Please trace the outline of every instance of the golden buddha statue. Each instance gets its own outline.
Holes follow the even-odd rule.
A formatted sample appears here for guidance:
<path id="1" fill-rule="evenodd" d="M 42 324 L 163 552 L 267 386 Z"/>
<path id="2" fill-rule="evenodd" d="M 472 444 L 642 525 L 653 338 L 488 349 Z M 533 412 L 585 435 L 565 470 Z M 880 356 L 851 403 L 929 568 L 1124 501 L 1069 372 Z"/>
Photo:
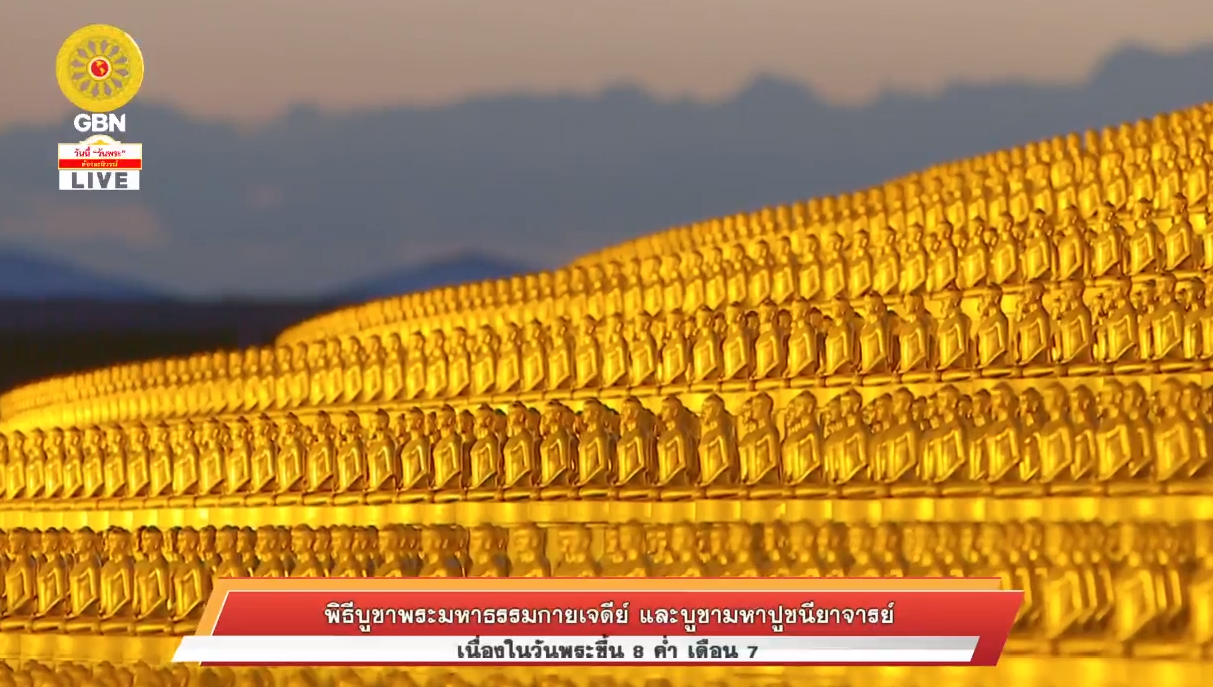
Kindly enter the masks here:
<path id="1" fill-rule="evenodd" d="M 1153 201 L 1142 196 L 1134 205 L 1132 229 L 1127 237 L 1125 251 L 1127 273 L 1131 276 L 1145 272 L 1152 272 L 1161 268 L 1164 257 L 1161 253 L 1161 237 L 1157 226 L 1153 219 Z"/>
<path id="2" fill-rule="evenodd" d="M 382 381 L 382 389 L 378 397 L 388 402 L 397 399 L 405 391 L 406 365 L 405 351 L 399 335 L 394 332 L 387 335 L 383 342 Z M 368 383 L 364 377 L 364 386 Z"/>
<path id="3" fill-rule="evenodd" d="M 576 478 L 575 474 L 578 449 L 577 438 L 572 429 L 572 412 L 562 404 L 552 401 L 545 406 L 542 416 L 540 431 L 542 438 L 538 447 L 539 469 L 538 486 L 545 497 L 554 498 L 564 498 L 572 495 L 570 490 Z"/>
<path id="4" fill-rule="evenodd" d="M 25 498 L 38 499 L 47 496 L 45 489 L 46 485 L 45 476 L 45 452 L 43 448 L 43 431 L 34 428 L 22 441 L 21 451 L 25 468 Z"/>
<path id="5" fill-rule="evenodd" d="M 851 236 L 850 245 L 845 256 L 845 270 L 847 285 L 845 291 L 845 295 L 850 298 L 859 298 L 865 296 L 872 289 L 874 278 L 874 268 L 870 248 L 869 236 L 866 230 L 858 230 Z"/>
<path id="6" fill-rule="evenodd" d="M 409 530 L 403 526 L 397 525 L 389 525 L 379 530 L 376 544 L 379 551 L 379 561 L 373 572 L 373 577 L 385 577 L 389 578 L 412 577 L 416 575 L 418 561 L 412 548 Z"/>
<path id="7" fill-rule="evenodd" d="M 4 591 L 4 609 L 3 618 L 0 622 L 0 630 L 7 632 L 19 632 L 29 630 L 38 609 L 38 563 L 34 557 L 31 547 L 31 532 L 23 528 L 17 528 L 7 532 L 7 560 L 3 571 Z"/>
<path id="8" fill-rule="evenodd" d="M 593 539 L 591 531 L 587 525 L 576 523 L 557 526 L 556 536 L 559 553 L 552 567 L 552 573 L 558 577 L 597 577 L 601 575 L 602 569 L 592 550 Z"/>
<path id="9" fill-rule="evenodd" d="M 135 600 L 136 590 L 135 563 L 131 556 L 131 536 L 129 532 L 114 528 L 105 533 L 104 563 L 101 567 L 99 575 L 99 632 L 106 634 L 130 634 L 135 628 L 136 613 Z"/>
<path id="10" fill-rule="evenodd" d="M 926 287 L 928 291 L 937 292 L 947 289 L 956 287 L 956 281 L 959 275 L 959 260 L 952 236 L 953 232 L 953 225 L 944 219 L 926 236 L 926 247 L 927 253 L 930 257 L 930 269 L 927 275 Z"/>
<path id="11" fill-rule="evenodd" d="M 332 422 L 327 412 L 319 411 L 316 415 L 307 448 L 304 463 L 307 496 L 304 498 L 318 503 L 331 498 L 336 484 L 337 457 L 339 432 Z"/>
<path id="12" fill-rule="evenodd" d="M 451 406 L 444 406 L 437 411 L 437 440 L 432 448 L 433 466 L 433 488 L 440 491 L 452 491 L 451 497 L 462 488 L 466 472 L 470 446 L 466 445 L 466 439 L 459 430 L 457 413 Z"/>
<path id="13" fill-rule="evenodd" d="M 79 429 L 73 427 L 62 431 L 63 438 L 62 443 L 63 463 L 60 495 L 67 500 L 79 497 L 83 489 L 83 461 L 82 434 Z M 3 436 L 0 434 L 0 466 L 6 465 L 7 459 Z"/>
<path id="14" fill-rule="evenodd" d="M 500 346 L 500 340 L 495 330 L 484 324 L 479 330 L 473 351 L 472 362 L 472 380 L 471 384 L 472 396 L 481 396 L 494 390 L 497 377 L 497 350 Z"/>
<path id="15" fill-rule="evenodd" d="M 428 359 L 429 346 L 426 337 L 420 332 L 416 331 L 409 335 L 403 347 L 403 385 L 397 397 L 407 400 L 413 400 L 422 397 L 426 392 L 429 386 L 429 377 L 431 370 Z"/>
<path id="16" fill-rule="evenodd" d="M 601 348 L 598 341 L 598 322 L 594 317 L 586 315 L 582 321 L 576 344 L 576 375 L 575 388 L 580 389 L 596 388 L 601 385 L 603 357 Z"/>
<path id="17" fill-rule="evenodd" d="M 1159 236 L 1160 248 L 1162 255 L 1162 269 L 1169 272 L 1193 270 L 1202 264 L 1201 245 L 1197 240 L 1190 218 L 1190 212 L 1187 199 L 1181 194 L 1177 194 L 1170 202 L 1170 214 L 1165 231 Z"/>
<path id="18" fill-rule="evenodd" d="M 857 336 L 861 322 L 848 301 L 838 298 L 832 302 L 828 321 L 825 326 L 820 373 L 826 377 L 842 377 L 856 374 L 859 361 L 859 355 Z"/>
<path id="19" fill-rule="evenodd" d="M 1119 213 L 1116 207 L 1111 205 L 1103 205 L 1097 227 L 1091 239 L 1091 277 L 1098 278 L 1108 276 L 1120 276 L 1128 271 L 1128 238 L 1119 218 Z"/>
<path id="20" fill-rule="evenodd" d="M 174 563 L 170 572 L 171 592 L 171 618 L 173 622 L 173 633 L 189 634 L 195 631 L 205 603 L 210 597 L 212 578 L 205 563 L 199 555 L 199 536 L 197 531 L 191 528 L 187 528 L 182 531 L 177 543 L 178 558 Z"/>
<path id="21" fill-rule="evenodd" d="M 486 525 L 470 528 L 468 535 L 468 552 L 469 564 L 467 568 L 466 577 L 507 577 L 509 573 L 508 559 L 499 544 L 500 536 L 496 527 Z"/>
<path id="22" fill-rule="evenodd" d="M 961 251 L 958 260 L 958 273 L 956 283 L 958 288 L 965 290 L 986 285 L 989 276 L 990 268 L 989 246 L 987 242 L 987 234 L 988 230 L 982 219 L 978 218 L 970 222 L 967 233 L 959 230 L 955 233 L 957 240 L 963 242 L 956 247 Z"/>
<path id="23" fill-rule="evenodd" d="M 366 470 L 366 497 L 369 502 L 385 502 L 391 492 L 395 492 L 401 485 L 401 448 L 397 444 L 396 437 L 391 430 L 390 416 L 380 408 L 372 417 L 370 430 L 366 438 L 365 448 Z"/>
<path id="24" fill-rule="evenodd" d="M 424 492 L 433 487 L 434 468 L 432 446 L 432 436 L 426 426 L 426 417 L 424 411 L 416 407 L 407 409 L 403 415 L 407 434 L 400 437 L 401 447 L 399 456 L 400 472 L 400 490 L 402 495 L 412 494 L 416 498 L 420 498 Z"/>
<path id="25" fill-rule="evenodd" d="M 99 629 L 98 621 L 101 610 L 101 563 L 98 553 L 96 533 L 86 527 L 72 532 L 72 559 L 67 578 L 68 602 L 63 627 L 68 633 L 96 633 Z"/>
<path id="26" fill-rule="evenodd" d="M 424 358 L 424 379 L 422 396 L 431 399 L 443 398 L 448 395 L 449 385 L 449 365 L 447 355 L 448 344 L 444 332 L 440 330 L 433 330 L 426 335 L 424 346 L 421 350 Z"/>
<path id="27" fill-rule="evenodd" d="M 659 385 L 666 386 L 687 383 L 690 370 L 691 356 L 687 322 L 681 310 L 674 309 L 667 313 L 663 341 L 661 345 L 658 378 Z"/>
<path id="28" fill-rule="evenodd" d="M 507 412 L 505 442 L 501 449 L 502 461 L 500 472 L 500 478 L 505 498 L 510 499 L 529 498 L 536 481 L 538 456 L 537 439 L 529 425 L 529 409 L 521 402 L 513 402 Z"/>
<path id="29" fill-rule="evenodd" d="M 164 538 L 159 529 L 148 526 L 139 531 L 140 559 L 135 562 L 131 573 L 134 585 L 131 591 L 130 609 L 134 631 L 139 634 L 158 634 L 171 632 L 172 581 L 169 563 L 164 556 Z M 103 621 L 103 633 L 106 626 Z M 105 571 L 103 567 L 103 583 Z"/>
<path id="30" fill-rule="evenodd" d="M 790 238 L 786 236 L 779 236 L 774 243 L 774 248 L 770 255 L 768 272 L 770 276 L 769 299 L 777 305 L 782 305 L 790 301 L 798 292 L 798 272 L 800 268 L 799 261 L 793 249 Z M 682 305 L 681 301 L 673 307 Z"/>
<path id="31" fill-rule="evenodd" d="M 660 259 L 659 268 L 655 277 L 661 284 L 660 303 L 650 314 L 654 316 L 670 310 L 682 308 L 686 298 L 686 290 L 683 279 L 691 275 L 684 275 L 680 270 L 683 259 L 676 253 L 668 253 Z"/>
<path id="32" fill-rule="evenodd" d="M 590 398 L 586 403 L 581 414 L 581 428 L 577 438 L 577 458 L 574 472 L 579 496 L 585 498 L 599 498 L 608 495 L 614 485 L 617 468 L 616 440 L 607 425 L 607 408 L 598 401 Z"/>
<path id="33" fill-rule="evenodd" d="M 509 577 L 550 577 L 552 573 L 549 561 L 545 553 L 546 541 L 543 530 L 530 523 L 509 527 L 506 551 L 509 562 Z"/>
<path id="34" fill-rule="evenodd" d="M 895 329 L 896 317 L 886 306 L 883 297 L 872 292 L 865 299 L 865 312 L 857 333 L 858 374 L 872 378 L 871 383 L 880 383 L 876 380 L 887 380 L 889 375 L 896 369 L 898 349 Z"/>
<path id="35" fill-rule="evenodd" d="M 693 470 L 699 486 L 705 489 L 708 497 L 736 496 L 739 492 L 741 465 L 734 418 L 727 410 L 722 398 L 714 394 L 705 399 L 701 413 L 698 442 L 696 446 L 698 463 Z"/>
<path id="36" fill-rule="evenodd" d="M 464 396 L 472 386 L 472 362 L 468 348 L 466 331 L 461 327 L 457 327 L 452 330 L 451 338 L 447 338 L 438 332 L 433 333 L 431 343 L 432 350 L 427 354 L 427 395 L 432 398 L 442 396 Z"/>
<path id="37" fill-rule="evenodd" d="M 345 383 L 345 371 L 342 361 L 342 340 L 336 337 L 328 337 L 323 344 L 323 351 L 321 359 L 324 370 L 323 381 L 323 403 L 332 405 L 339 402 L 343 395 Z"/>
<path id="38" fill-rule="evenodd" d="M 661 363 L 656 336 L 657 324 L 647 312 L 641 312 L 634 319 L 631 335 L 625 345 L 628 353 L 629 383 L 632 387 L 642 387 L 657 384 Z"/>
<path id="39" fill-rule="evenodd" d="M 816 236 L 811 235 L 806 237 L 800 251 L 796 258 L 799 269 L 797 276 L 797 293 L 799 297 L 808 301 L 813 301 L 821 297 L 823 286 L 823 269 L 821 261 L 821 250 L 819 241 Z"/>
<path id="40" fill-rule="evenodd" d="M 572 333 L 570 321 L 565 317 L 560 317 L 552 324 L 550 337 L 547 344 L 547 388 L 554 390 L 569 390 L 573 388 L 576 380 L 576 340 Z"/>
<path id="41" fill-rule="evenodd" d="M 333 488 L 339 505 L 360 502 L 368 489 L 368 461 L 364 429 L 357 413 L 349 410 L 343 419 L 334 448 Z"/>
<path id="42" fill-rule="evenodd" d="M 990 286 L 982 296 L 980 311 L 981 316 L 974 327 L 975 366 L 985 374 L 1006 374 L 1014 360 L 1012 344 L 1009 334 L 1009 323 L 1002 307 L 1003 291 L 998 287 Z"/>
<path id="43" fill-rule="evenodd" d="M 750 381 L 754 374 L 755 339 L 756 333 L 751 325 L 752 314 L 737 303 L 733 303 L 726 307 L 722 324 L 724 336 L 720 344 L 720 354 L 721 368 L 720 379 L 725 382 Z"/>
<path id="44" fill-rule="evenodd" d="M 1032 283 L 1025 286 L 1020 296 L 1019 310 L 1011 334 L 1011 358 L 1024 374 L 1040 373 L 1036 370 L 1053 363 L 1052 335 L 1054 318 L 1046 310 L 1043 303 L 1044 289 L 1040 284 Z"/>
<path id="45" fill-rule="evenodd" d="M 889 296 L 898 290 L 900 281 L 901 263 L 897 245 L 896 232 L 890 227 L 880 227 L 875 234 L 875 244 L 870 252 L 871 276 L 870 290 L 883 296 Z M 787 299 L 775 301 L 779 304 L 785 303 Z"/>
<path id="46" fill-rule="evenodd" d="M 62 430 L 54 428 L 46 432 L 38 432 L 39 451 L 43 465 L 43 493 L 47 499 L 57 499 L 63 497 L 63 471 L 64 467 L 63 438 Z"/>
<path id="47" fill-rule="evenodd" d="M 365 384 L 364 373 L 368 359 L 366 351 L 359 340 L 354 337 L 347 337 L 339 343 L 338 363 L 342 371 L 342 378 L 340 400 L 345 403 L 352 403 L 361 399 L 365 390 Z"/>
<path id="48" fill-rule="evenodd" d="M 275 479 L 278 492 L 285 498 L 297 500 L 307 485 L 307 470 L 306 466 L 308 449 L 304 435 L 305 431 L 294 414 L 288 413 L 284 419 L 274 446 L 275 454 Z"/>
<path id="49" fill-rule="evenodd" d="M 743 429 L 738 447 L 739 482 L 743 484 L 752 498 L 768 498 L 784 492 L 782 453 L 782 439 L 774 418 L 774 400 L 769 394 L 759 393 L 747 401 L 742 414 Z"/>
<path id="50" fill-rule="evenodd" d="M 926 290 L 929 270 L 929 260 L 924 239 L 925 231 L 922 225 L 908 217 L 909 226 L 901 237 L 898 252 L 900 256 L 901 271 L 898 289 L 900 293 L 905 294 L 917 293 Z"/>
<path id="51" fill-rule="evenodd" d="M 481 406 L 476 410 L 473 438 L 468 454 L 467 471 L 467 498 L 479 500 L 493 497 L 502 486 L 502 473 L 504 466 L 504 457 L 502 447 L 502 439 L 498 431 L 498 423 L 497 412 L 489 406 Z"/>
<path id="52" fill-rule="evenodd" d="M 824 241 L 820 255 L 821 273 L 821 297 L 830 300 L 847 297 L 848 278 L 843 236 L 836 232 L 830 231 L 823 237 Z"/>
<path id="53" fill-rule="evenodd" d="M 693 458 L 698 450 L 696 433 L 692 423 L 693 417 L 677 397 L 665 397 L 662 401 L 660 423 L 661 427 L 656 443 L 654 484 L 658 487 L 663 498 L 690 498 L 690 488 L 699 480 L 695 470 L 697 463 Z"/>
<path id="54" fill-rule="evenodd" d="M 1094 436 L 1097 453 L 1096 479 L 1110 488 L 1119 491 L 1135 486 L 1133 482 L 1148 466 L 1146 453 L 1140 436 L 1125 412 L 1125 387 L 1117 381 L 1108 380 L 1100 391 L 1099 404 L 1101 412 L 1098 428 Z"/>
<path id="55" fill-rule="evenodd" d="M 623 316 L 619 313 L 612 313 L 605 318 L 600 344 L 601 362 L 599 379 L 603 388 L 627 386 L 629 379 L 630 358 L 629 343 Z"/>
<path id="56" fill-rule="evenodd" d="M 549 343 L 546 332 L 540 322 L 534 320 L 526 324 L 525 329 L 521 334 L 520 351 L 521 368 L 520 373 L 519 390 L 524 393 L 531 393 L 546 390 L 548 386 L 548 365 Z"/>
<path id="57" fill-rule="evenodd" d="M 1108 312 L 1096 325 L 1094 346 L 1098 359 L 1105 364 L 1114 365 L 1132 365 L 1141 361 L 1144 357 L 1140 341 L 1139 313 L 1131 298 L 1132 292 L 1131 282 L 1126 278 L 1120 278 L 1112 285 L 1107 293 L 1109 297 L 1107 302 Z"/>
<path id="58" fill-rule="evenodd" d="M 197 496 L 200 492 L 201 467 L 198 447 L 194 438 L 195 427 L 189 420 L 173 427 L 170 436 L 172 463 L 172 478 L 171 493 L 177 498 Z M 86 463 L 85 480 L 87 486 L 89 473 L 87 460 Z"/>
<path id="59" fill-rule="evenodd" d="M 9 437 L 5 446 L 5 495 L 10 501 L 25 498 L 26 494 L 26 469 L 24 451 L 25 437 L 21 432 L 15 431 Z"/>
<path id="60" fill-rule="evenodd" d="M 691 382 L 695 384 L 707 383 L 717 380 L 723 372 L 724 361 L 718 321 L 715 312 L 703 306 L 695 315 L 695 336 L 690 348 L 691 360 Z"/>
<path id="61" fill-rule="evenodd" d="M 621 406 L 619 439 L 616 448 L 617 463 L 615 477 L 621 499 L 647 498 L 652 495 L 652 481 L 657 469 L 657 438 L 652 415 L 635 396 L 624 399 Z"/>

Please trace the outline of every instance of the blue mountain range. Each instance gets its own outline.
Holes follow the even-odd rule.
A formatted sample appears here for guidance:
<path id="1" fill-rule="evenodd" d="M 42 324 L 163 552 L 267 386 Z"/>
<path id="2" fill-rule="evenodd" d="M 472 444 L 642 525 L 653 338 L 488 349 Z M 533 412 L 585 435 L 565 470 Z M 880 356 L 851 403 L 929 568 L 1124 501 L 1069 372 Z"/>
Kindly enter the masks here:
<path id="1" fill-rule="evenodd" d="M 1106 58 L 1086 82 L 1063 86 L 1011 83 L 957 85 L 929 97 L 890 93 L 859 107 L 831 105 L 802 84 L 763 76 L 723 103 L 659 99 L 639 88 L 621 86 L 590 97 L 499 95 L 437 108 L 399 108 L 332 114 L 301 107 L 252 132 L 147 103 L 129 109 L 128 124 L 149 151 L 188 150 L 190 164 L 146 172 L 143 191 L 119 201 L 141 203 L 165 233 L 160 242 L 128 247 L 112 237 L 53 243 L 29 232 L 30 220 L 48 201 L 47 151 L 71 132 L 66 124 L 0 130 L 0 238 L 22 235 L 24 253 L 0 252 L 0 299 L 75 297 L 137 299 L 182 293 L 289 294 L 316 302 L 355 300 L 555 266 L 580 254 L 681 222 L 863 187 L 932 164 L 1059 134 L 1146 117 L 1208 100 L 1213 47 L 1172 54 L 1127 47 Z M 104 209 L 115 194 L 51 194 L 50 198 L 81 210 Z M 455 256 L 400 267 L 415 254 Z M 71 266 L 104 265 L 112 278 Z"/>

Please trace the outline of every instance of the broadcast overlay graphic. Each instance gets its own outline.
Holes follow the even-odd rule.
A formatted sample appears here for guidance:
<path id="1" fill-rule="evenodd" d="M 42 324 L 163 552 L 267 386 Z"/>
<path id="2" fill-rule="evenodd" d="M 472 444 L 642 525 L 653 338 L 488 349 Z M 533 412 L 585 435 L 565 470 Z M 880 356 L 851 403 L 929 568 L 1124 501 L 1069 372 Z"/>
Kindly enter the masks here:
<path id="1" fill-rule="evenodd" d="M 139 190 L 142 161 L 142 145 L 122 143 L 108 136 L 98 135 L 75 144 L 58 144 L 59 190 Z"/>
<path id="2" fill-rule="evenodd" d="M 214 666 L 307 666 L 607 665 L 634 666 L 755 665 L 815 665 L 996 666 L 1023 602 L 1023 592 L 1002 590 L 1001 580 L 990 578 L 913 579 L 787 578 L 455 578 L 369 579 L 235 578 L 217 580 L 195 635 L 183 637 L 173 661 Z"/>
<path id="3" fill-rule="evenodd" d="M 114 112 L 132 101 L 142 86 L 144 75 L 143 55 L 133 37 L 116 27 L 95 23 L 75 31 L 61 46 L 56 61 L 56 75 L 59 86 L 67 100 L 83 111 L 72 119 L 75 130 L 88 137 L 77 143 L 59 143 L 58 149 L 59 190 L 137 190 L 141 189 L 142 145 L 113 139 L 114 134 L 126 134 L 126 115 Z"/>

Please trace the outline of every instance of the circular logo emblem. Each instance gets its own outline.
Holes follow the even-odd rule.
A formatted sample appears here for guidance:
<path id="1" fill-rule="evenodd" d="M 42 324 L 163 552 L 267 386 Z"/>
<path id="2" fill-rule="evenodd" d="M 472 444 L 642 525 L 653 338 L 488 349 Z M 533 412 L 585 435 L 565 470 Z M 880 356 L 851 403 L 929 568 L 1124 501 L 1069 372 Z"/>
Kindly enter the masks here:
<path id="1" fill-rule="evenodd" d="M 61 91 L 72 104 L 86 112 L 101 113 L 113 111 L 130 103 L 139 91 L 144 77 L 144 60 L 139 47 L 131 36 L 117 27 L 101 24 L 93 24 L 80 29 L 69 36 L 60 49 L 56 61 L 56 76 Z"/>

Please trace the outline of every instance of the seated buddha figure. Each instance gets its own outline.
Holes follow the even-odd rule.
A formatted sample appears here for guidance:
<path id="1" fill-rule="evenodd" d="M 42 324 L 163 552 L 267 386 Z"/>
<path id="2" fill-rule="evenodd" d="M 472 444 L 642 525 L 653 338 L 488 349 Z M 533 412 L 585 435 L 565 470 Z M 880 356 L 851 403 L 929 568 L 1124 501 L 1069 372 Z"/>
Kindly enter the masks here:
<path id="1" fill-rule="evenodd" d="M 698 443 L 698 486 L 704 488 L 709 497 L 738 495 L 740 485 L 740 456 L 734 419 L 725 406 L 723 399 L 715 394 L 705 399 L 701 416 L 700 439 Z"/>
<path id="2" fill-rule="evenodd" d="M 172 583 L 169 563 L 164 554 L 165 542 L 163 534 L 156 527 L 146 527 L 139 533 L 141 557 L 134 565 L 132 575 L 134 583 L 131 606 L 133 613 L 134 629 L 137 634 L 158 634 L 171 632 L 172 626 L 171 619 Z"/>
<path id="3" fill-rule="evenodd" d="M 505 441 L 501 448 L 501 460 L 500 477 L 505 499 L 522 499 L 531 497 L 537 480 L 538 448 L 538 438 L 531 426 L 531 413 L 529 408 L 520 402 L 513 402 L 506 413 Z"/>
<path id="4" fill-rule="evenodd" d="M 4 586 L 4 611 L 3 618 L 0 622 L 0 630 L 7 632 L 25 631 L 30 625 L 37 610 L 38 601 L 37 592 L 37 562 L 31 549 L 31 533 L 22 527 L 8 532 L 7 543 L 7 564 L 3 574 Z"/>
<path id="5" fill-rule="evenodd" d="M 662 401 L 661 416 L 661 430 L 657 438 L 655 470 L 656 474 L 655 485 L 659 488 L 662 498 L 687 498 L 691 496 L 690 487 L 698 482 L 697 463 L 693 458 L 698 452 L 697 439 L 693 416 L 677 397 L 667 397 Z"/>
<path id="6" fill-rule="evenodd" d="M 581 414 L 581 426 L 578 436 L 578 447 L 575 473 L 578 496 L 585 498 L 592 498 L 605 496 L 615 484 L 615 477 L 617 473 L 617 450 L 616 437 L 607 424 L 609 411 L 601 402 L 591 398 L 586 404 Z"/>
<path id="7" fill-rule="evenodd" d="M 192 634 L 197 628 L 197 623 L 211 591 L 212 575 L 199 553 L 200 539 L 198 531 L 192 528 L 184 528 L 177 539 L 177 559 L 171 567 L 170 573 L 173 631 L 177 634 Z"/>
<path id="8" fill-rule="evenodd" d="M 782 439 L 774 417 L 774 401 L 769 394 L 761 393 L 748 400 L 742 413 L 743 427 L 738 448 L 740 469 L 739 474 L 740 481 L 745 485 L 751 497 L 764 498 L 779 495 L 783 490 L 783 479 L 781 459 Z"/>
<path id="9" fill-rule="evenodd" d="M 135 617 L 135 562 L 131 554 L 131 535 L 128 531 L 115 528 L 108 531 L 105 536 L 105 562 L 101 567 L 99 577 L 99 629 L 103 634 L 128 634 L 134 629 Z"/>
<path id="10" fill-rule="evenodd" d="M 571 488 L 575 479 L 576 463 L 578 451 L 577 438 L 573 431 L 573 416 L 568 408 L 557 402 L 549 402 L 543 412 L 540 427 L 542 438 L 538 446 L 539 468 L 539 487 L 546 498 L 563 498 L 571 495 Z"/>
<path id="11" fill-rule="evenodd" d="M 467 472 L 467 498 L 477 500 L 492 498 L 502 487 L 502 471 L 504 467 L 503 442 L 499 427 L 500 422 L 497 411 L 488 406 L 482 406 L 476 410 L 472 440 L 468 453 Z"/>
<path id="12" fill-rule="evenodd" d="M 101 610 L 101 560 L 99 556 L 99 537 L 90 529 L 86 527 L 72 532 L 72 549 L 71 566 L 68 572 L 68 605 L 63 626 L 68 633 L 96 634 L 99 630 L 99 621 Z"/>
<path id="13" fill-rule="evenodd" d="M 37 561 L 34 585 L 37 602 L 33 619 L 28 628 L 35 632 L 63 632 L 65 619 L 69 606 L 68 560 L 72 556 L 70 535 L 65 529 L 63 537 L 59 532 L 53 531 L 46 532 L 42 538 L 41 547 L 41 560 Z"/>

